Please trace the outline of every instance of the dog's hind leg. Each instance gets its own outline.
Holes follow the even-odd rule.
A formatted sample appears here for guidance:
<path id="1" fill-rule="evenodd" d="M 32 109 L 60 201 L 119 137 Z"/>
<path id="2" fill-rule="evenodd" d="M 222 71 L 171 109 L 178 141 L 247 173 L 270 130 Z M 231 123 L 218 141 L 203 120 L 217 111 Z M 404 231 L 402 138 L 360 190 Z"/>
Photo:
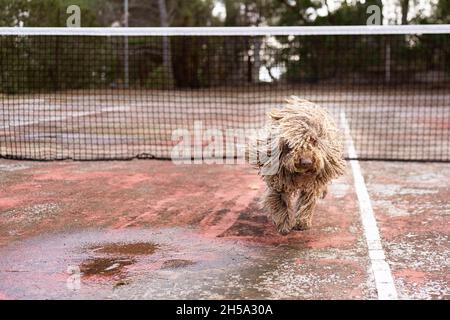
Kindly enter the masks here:
<path id="1" fill-rule="evenodd" d="M 270 211 L 273 221 L 277 229 L 280 234 L 285 235 L 291 231 L 295 221 L 289 213 L 289 198 L 288 194 L 274 190 L 269 188 L 266 192 L 263 202 L 264 207 Z"/>
<path id="2" fill-rule="evenodd" d="M 295 210 L 295 223 L 294 230 L 306 230 L 311 228 L 312 224 L 312 218 L 314 210 L 316 203 L 317 197 L 315 193 L 311 191 L 302 191 L 298 197 L 296 201 Z"/>

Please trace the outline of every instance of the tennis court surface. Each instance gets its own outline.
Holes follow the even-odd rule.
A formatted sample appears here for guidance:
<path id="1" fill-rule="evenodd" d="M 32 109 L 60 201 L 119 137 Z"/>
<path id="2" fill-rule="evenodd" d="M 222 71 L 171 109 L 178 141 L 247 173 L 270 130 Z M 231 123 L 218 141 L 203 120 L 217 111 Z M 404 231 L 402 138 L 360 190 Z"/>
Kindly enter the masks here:
<path id="1" fill-rule="evenodd" d="M 408 26 L 375 27 L 168 28 L 0 28 L 0 299 L 378 299 L 450 299 L 450 110 L 449 25 Z M 289 95 L 296 95 L 326 107 L 342 131 L 347 163 L 346 174 L 332 183 L 327 197 L 319 202 L 311 230 L 279 235 L 258 203 L 265 187 L 254 169 L 240 161 L 237 151 L 252 130 L 263 128 L 268 110 L 280 106 Z M 226 131 L 232 129 L 231 158 L 220 143 L 214 150 L 216 162 L 226 156 L 233 164 L 205 164 L 197 153 L 223 140 Z M 172 151 L 179 143 L 193 139 L 184 150 L 195 152 L 185 157 Z M 178 164 L 168 159 L 187 160 L 197 158 L 196 164 Z M 208 129 L 220 134 L 207 136 Z"/>
<path id="2" fill-rule="evenodd" d="M 328 195 L 318 206 L 312 230 L 292 233 L 285 237 L 279 236 L 257 204 L 264 186 L 249 166 L 203 165 L 175 165 L 168 161 L 147 160 L 96 162 L 37 162 L 0 160 L 0 191 L 0 297 L 4 299 L 39 298 L 137 298 L 148 299 L 217 298 L 376 299 L 381 295 L 397 294 L 399 299 L 446 299 L 450 298 L 449 233 L 450 165 L 434 163 L 359 162 L 366 186 L 355 185 L 355 178 L 350 163 L 345 176 L 334 182 Z M 389 268 L 378 270 L 380 254 L 369 254 L 367 239 L 374 231 L 363 228 L 360 209 L 368 204 L 358 200 L 357 188 L 366 188 L 378 227 L 384 256 Z M 391 275 L 395 293 L 389 285 Z"/>

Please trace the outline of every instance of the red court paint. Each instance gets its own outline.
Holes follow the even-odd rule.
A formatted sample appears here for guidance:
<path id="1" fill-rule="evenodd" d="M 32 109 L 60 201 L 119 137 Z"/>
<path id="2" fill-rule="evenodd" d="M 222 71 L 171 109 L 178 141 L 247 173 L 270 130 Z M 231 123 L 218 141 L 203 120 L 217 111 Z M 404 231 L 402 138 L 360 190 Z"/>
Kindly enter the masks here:
<path id="1" fill-rule="evenodd" d="M 235 298 L 239 296 L 251 298 L 261 297 L 310 299 L 315 298 L 374 298 L 373 285 L 367 273 L 367 258 L 363 244 L 356 203 L 349 174 L 338 181 L 336 192 L 332 190 L 318 206 L 312 231 L 294 232 L 287 236 L 280 236 L 258 204 L 264 185 L 253 169 L 244 165 L 190 165 L 177 166 L 168 161 L 148 161 L 120 162 L 27 162 L 23 169 L 1 173 L 8 181 L 1 193 L 1 199 L 15 199 L 8 203 L 15 211 L 7 213 L 0 227 L 0 249 L 5 267 L 16 269 L 18 265 L 30 264 L 25 275 L 34 289 L 24 286 L 15 280 L 15 273 L 7 273 L 2 276 L 12 298 L 33 297 L 111 297 L 118 291 L 122 297 L 148 297 L 147 287 L 160 287 L 159 292 L 151 292 L 151 297 L 212 297 Z M 110 242 L 119 238 L 128 240 L 148 238 L 161 244 L 161 250 L 147 258 L 133 257 L 131 262 L 115 265 L 114 261 L 122 256 L 105 257 L 83 250 L 91 241 L 106 239 Z M 101 273 L 81 277 L 85 283 L 80 292 L 67 291 L 65 281 L 67 264 L 81 265 L 85 267 Z M 336 259 L 336 255 L 347 257 L 346 261 L 353 263 L 353 272 L 349 265 L 322 261 Z M 120 267 L 120 272 L 100 272 L 110 261 L 112 269 Z M 199 281 L 205 285 L 196 288 L 197 277 L 208 277 L 212 279 Z M 194 278 L 182 283 L 187 268 Z M 313 289 L 306 281 L 314 280 L 319 288 Z M 298 268 L 296 259 L 310 262 Z M 297 281 L 299 285 L 288 289 L 288 282 Z M 173 290 L 174 283 L 179 283 L 180 290 Z M 223 278 L 225 283 L 214 285 Z M 233 277 L 243 278 L 235 283 Z M 48 270 L 44 275 L 37 270 Z M 42 266 L 39 257 L 45 257 Z M 11 165 L 18 162 L 3 161 Z M 329 282 L 335 276 L 334 284 Z"/>
<path id="2" fill-rule="evenodd" d="M 327 197 L 319 203 L 313 221 L 313 229 L 305 232 L 294 232 L 287 236 L 280 236 L 258 204 L 264 186 L 254 170 L 247 166 L 193 165 L 177 166 L 168 161 L 54 162 L 21 162 L 0 160 L 2 165 L 23 164 L 23 168 L 12 171 L 2 171 L 0 175 L 4 187 L 0 192 L 0 216 L 0 251 L 3 270 L 17 270 L 24 265 L 30 265 L 25 274 L 10 272 L 1 274 L 0 291 L 6 298 L 36 297 L 145 298 L 169 297 L 176 298 L 212 297 L 225 298 L 288 298 L 303 299 L 356 298 L 375 299 L 376 295 L 373 280 L 368 272 L 368 260 L 352 178 L 349 172 L 332 186 Z M 362 163 L 376 214 L 396 282 L 402 297 L 434 297 L 445 296 L 449 280 L 445 264 L 432 254 L 433 249 L 443 257 L 449 250 L 444 238 L 448 233 L 448 221 L 442 214 L 442 204 L 449 198 L 442 177 L 447 174 L 445 170 L 432 167 L 433 174 L 421 177 L 417 172 L 426 172 L 425 168 L 379 166 Z M 160 251 L 147 257 L 137 257 L 134 263 L 123 267 L 124 280 L 104 276 L 98 285 L 88 280 L 79 293 L 66 290 L 67 264 L 81 264 L 93 254 L 84 247 L 103 241 L 148 241 L 162 245 Z M 410 195 L 393 187 L 394 192 L 381 191 L 373 184 L 380 184 L 374 175 L 381 171 L 386 172 L 386 179 L 381 182 L 408 188 L 425 184 L 432 189 L 436 183 L 442 183 L 437 193 Z M 30 288 L 14 277 L 21 275 L 29 279 Z M 160 287 L 158 292 L 147 288 Z M 391 207 L 405 209 L 392 211 Z"/>

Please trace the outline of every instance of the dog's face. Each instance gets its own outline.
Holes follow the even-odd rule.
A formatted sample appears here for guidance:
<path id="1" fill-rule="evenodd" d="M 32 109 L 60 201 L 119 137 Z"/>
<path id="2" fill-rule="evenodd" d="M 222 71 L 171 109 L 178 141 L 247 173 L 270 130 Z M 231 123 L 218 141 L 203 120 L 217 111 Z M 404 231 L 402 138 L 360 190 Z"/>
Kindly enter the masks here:
<path id="1" fill-rule="evenodd" d="M 343 145 L 334 122 L 326 111 L 326 110 L 304 100 L 294 99 L 290 99 L 287 106 L 282 109 L 273 109 L 269 114 L 272 125 L 272 131 L 277 138 L 279 166 L 278 169 L 283 168 L 290 173 L 298 175 L 312 175 L 321 176 L 321 179 L 329 180 L 344 173 L 345 163 L 343 160 Z"/>
<path id="2" fill-rule="evenodd" d="M 288 171 L 294 174 L 319 174 L 324 169 L 325 161 L 324 156 L 321 149 L 318 147 L 317 142 L 314 138 L 308 138 L 308 142 L 303 142 L 301 145 L 291 144 L 284 139 L 280 139 L 280 146 L 281 150 L 280 159 L 280 165 L 284 167 Z"/>

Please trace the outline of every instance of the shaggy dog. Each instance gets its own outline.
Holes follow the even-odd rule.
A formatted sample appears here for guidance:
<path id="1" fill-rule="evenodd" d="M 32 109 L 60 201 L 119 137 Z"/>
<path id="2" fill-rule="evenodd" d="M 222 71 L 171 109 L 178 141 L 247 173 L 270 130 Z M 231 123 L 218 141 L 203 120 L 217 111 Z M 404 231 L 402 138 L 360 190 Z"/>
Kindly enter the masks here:
<path id="1" fill-rule="evenodd" d="M 345 165 L 343 158 L 343 146 L 340 134 L 333 120 L 326 110 L 308 101 L 295 97 L 290 97 L 283 109 L 273 109 L 269 114 L 270 122 L 267 128 L 268 137 L 254 139 L 251 143 L 249 149 L 252 163 L 259 169 L 259 173 L 267 185 L 267 189 L 262 201 L 263 205 L 270 213 L 278 232 L 284 235 L 293 230 L 305 230 L 310 228 L 313 214 L 317 199 L 325 197 L 328 185 L 332 179 L 336 178 L 344 173 Z"/>

